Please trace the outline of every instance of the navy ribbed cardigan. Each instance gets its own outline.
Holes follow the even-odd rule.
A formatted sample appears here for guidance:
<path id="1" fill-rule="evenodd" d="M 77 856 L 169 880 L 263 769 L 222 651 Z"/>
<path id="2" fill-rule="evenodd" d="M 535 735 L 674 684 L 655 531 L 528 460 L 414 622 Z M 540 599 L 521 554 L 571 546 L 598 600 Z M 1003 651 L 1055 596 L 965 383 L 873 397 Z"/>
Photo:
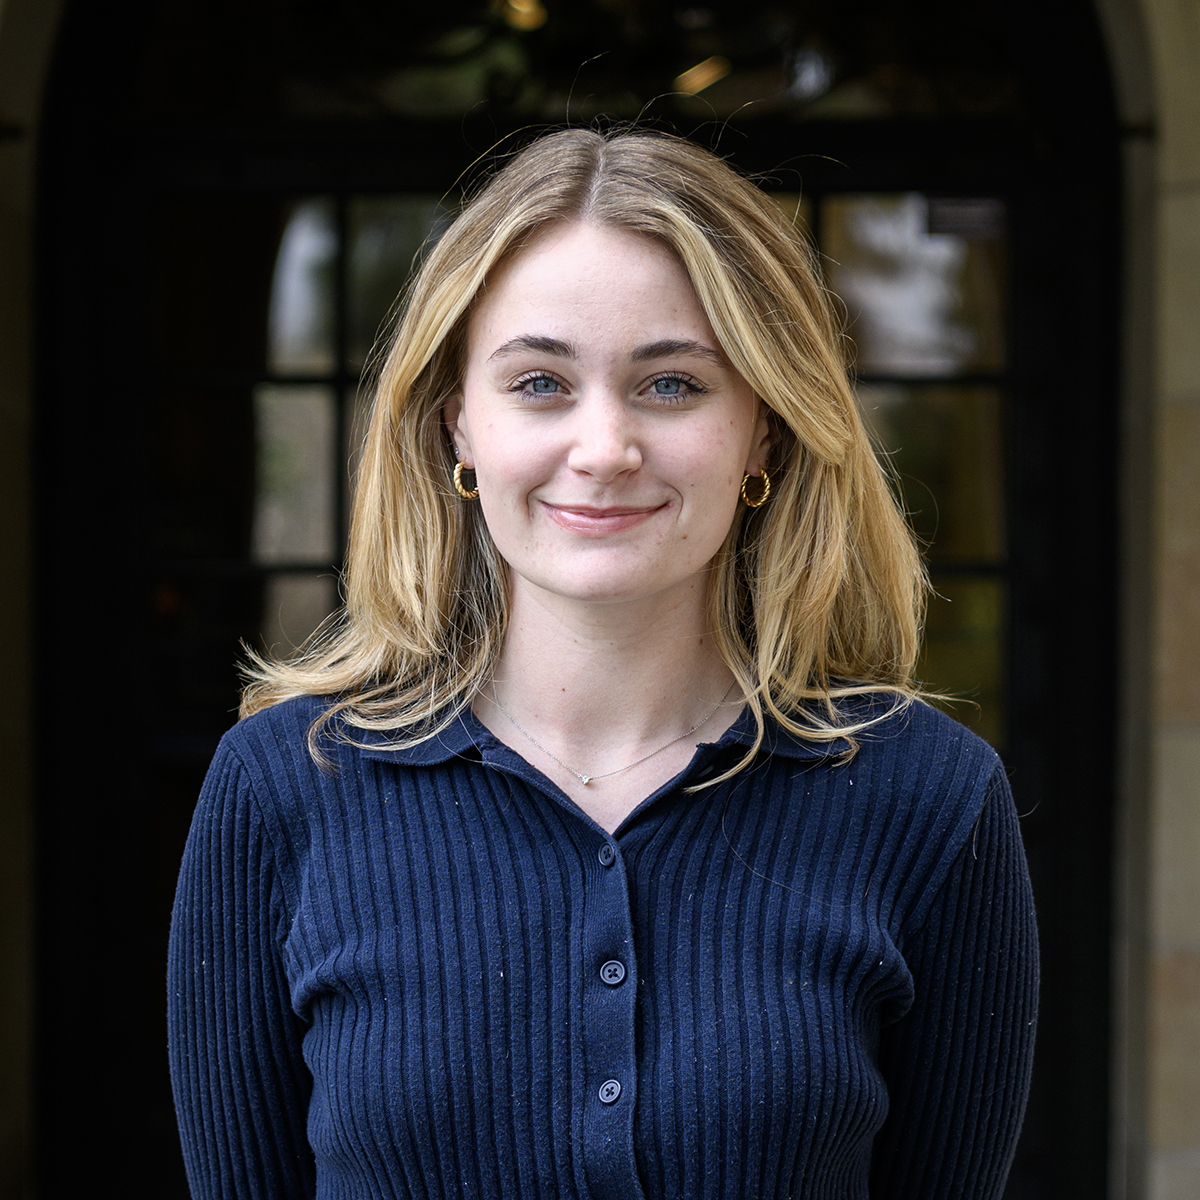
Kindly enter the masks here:
<path id="1" fill-rule="evenodd" d="M 407 751 L 332 744 L 333 772 L 315 766 L 304 741 L 319 702 L 293 700 L 241 722 L 224 739 L 202 792 L 185 855 L 173 919 L 169 979 L 171 1067 L 188 1174 L 194 1196 L 379 1200 L 406 1197 L 812 1200 L 970 1200 L 1000 1196 L 1025 1106 L 1036 1010 L 1036 933 L 1025 859 L 1006 777 L 994 752 L 961 726 L 919 702 L 874 728 L 851 761 L 771 727 L 768 748 L 733 780 L 688 796 L 681 789 L 717 774 L 744 752 L 751 730 L 745 716 L 608 836 L 539 771 L 466 714 L 441 735 Z"/>

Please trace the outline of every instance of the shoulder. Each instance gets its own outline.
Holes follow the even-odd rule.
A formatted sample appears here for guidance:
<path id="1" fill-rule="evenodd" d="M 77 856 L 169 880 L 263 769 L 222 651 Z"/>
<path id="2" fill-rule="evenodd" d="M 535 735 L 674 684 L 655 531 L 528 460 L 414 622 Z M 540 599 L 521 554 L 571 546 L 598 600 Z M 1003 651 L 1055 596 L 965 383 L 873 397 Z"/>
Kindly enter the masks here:
<path id="1" fill-rule="evenodd" d="M 308 734 L 313 723 L 321 717 L 328 707 L 328 698 L 303 695 L 263 709 L 238 721 L 222 738 L 222 748 L 243 758 L 259 756 L 263 754 L 287 754 L 294 750 L 301 753 L 308 753 Z"/>
<path id="2" fill-rule="evenodd" d="M 875 691 L 839 697 L 836 702 L 842 736 L 820 741 L 803 736 L 802 728 L 791 732 L 769 718 L 764 729 L 763 751 L 780 759 L 812 760 L 809 764 L 831 785 L 846 786 L 859 779 L 871 785 L 864 792 L 883 807 L 977 807 L 997 776 L 1003 777 L 1003 767 L 995 750 L 963 724 L 921 700 Z M 726 736 L 746 743 L 752 739 L 753 727 L 747 715 Z M 807 723 L 807 714 L 797 714 L 801 727 Z"/>
<path id="3" fill-rule="evenodd" d="M 943 781 L 947 772 L 965 779 L 981 773 L 989 774 L 999 766 L 999 756 L 990 745 L 959 721 L 920 699 L 906 699 L 883 692 L 844 697 L 836 701 L 841 724 L 846 730 L 846 737 L 831 744 L 826 752 L 844 751 L 836 761 L 898 773 L 918 785 L 927 778 Z"/>
<path id="4" fill-rule="evenodd" d="M 903 763 L 921 764 L 926 771 L 932 770 L 935 778 L 942 778 L 947 770 L 965 779 L 983 773 L 990 774 L 999 767 L 999 756 L 991 746 L 959 721 L 919 699 L 904 703 L 896 703 L 892 697 L 875 695 L 845 706 L 846 717 L 852 721 L 871 722 L 857 737 L 860 755 L 873 757 L 899 765 Z"/>
<path id="5" fill-rule="evenodd" d="M 179 896 L 198 894 L 212 885 L 228 891 L 221 894 L 264 897 L 273 896 L 286 906 L 295 907 L 301 871 L 309 842 L 306 809 L 320 784 L 313 784 L 320 772 L 307 747 L 307 734 L 312 721 L 324 710 L 321 700 L 288 701 L 240 721 L 222 737 L 207 773 L 193 816 L 181 871 Z"/>
<path id="6" fill-rule="evenodd" d="M 343 785 L 348 756 L 333 736 L 321 738 L 321 748 L 331 761 L 323 763 L 313 757 L 308 738 L 313 725 L 328 709 L 328 699 L 321 697 L 299 697 L 271 706 L 239 721 L 223 736 L 210 770 L 210 776 L 219 772 L 236 779 L 241 803 L 252 807 L 276 841 L 287 831 L 304 827 L 308 808 L 325 794 Z"/>
<path id="7" fill-rule="evenodd" d="M 331 705 L 330 697 L 302 695 L 271 706 L 242 719 L 224 735 L 218 752 L 237 757 L 258 787 L 271 791 L 279 787 L 290 790 L 299 780 L 310 788 L 322 779 L 333 779 L 357 772 L 360 749 L 346 732 L 336 716 L 327 722 L 323 721 Z M 314 756 L 312 733 L 319 722 L 314 745 L 319 753 Z"/>
<path id="8" fill-rule="evenodd" d="M 878 719 L 856 736 L 860 749 L 844 768 L 858 804 L 864 804 L 880 837 L 881 850 L 892 859 L 903 898 L 901 906 L 910 917 L 919 917 L 971 837 L 985 805 L 992 801 L 1012 806 L 1004 768 L 995 750 L 961 723 L 920 700 L 897 707 L 886 696 L 855 705 L 852 712 Z"/>

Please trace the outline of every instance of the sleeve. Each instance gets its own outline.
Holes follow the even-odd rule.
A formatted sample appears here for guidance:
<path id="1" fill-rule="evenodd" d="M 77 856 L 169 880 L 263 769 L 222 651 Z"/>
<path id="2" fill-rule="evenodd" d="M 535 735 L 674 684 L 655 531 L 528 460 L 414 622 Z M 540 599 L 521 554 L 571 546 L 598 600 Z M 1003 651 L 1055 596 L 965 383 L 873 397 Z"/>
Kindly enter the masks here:
<path id="1" fill-rule="evenodd" d="M 997 767 L 978 821 L 922 923 L 905 940 L 903 951 L 914 981 L 914 1004 L 906 1016 L 881 1032 L 880 1067 L 889 1087 L 890 1113 L 875 1142 L 870 1195 L 875 1200 L 997 1200 L 1002 1195 L 1021 1126 L 1029 1085 L 1037 1011 L 1038 971 L 1037 936 L 1032 893 L 1015 809 L 1003 768 Z"/>
<path id="2" fill-rule="evenodd" d="M 243 766 L 233 752 L 223 745 L 210 768 L 189 833 L 173 910 L 168 963 L 168 1021 L 171 1076 L 188 1180 L 194 1200 L 224 1198 L 286 1200 L 315 1195 L 315 1169 L 305 1130 L 312 1081 L 300 1053 L 305 1024 L 291 1010 L 281 951 L 287 920 L 276 858 Z"/>

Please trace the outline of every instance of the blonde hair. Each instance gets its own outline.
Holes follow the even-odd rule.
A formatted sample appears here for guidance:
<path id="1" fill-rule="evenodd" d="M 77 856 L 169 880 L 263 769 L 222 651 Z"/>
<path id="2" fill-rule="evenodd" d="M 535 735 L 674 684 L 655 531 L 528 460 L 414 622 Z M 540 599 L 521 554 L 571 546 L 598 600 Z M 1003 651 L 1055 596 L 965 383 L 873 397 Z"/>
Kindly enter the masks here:
<path id="1" fill-rule="evenodd" d="M 760 509 L 741 508 L 711 569 L 710 615 L 717 645 L 753 712 L 759 739 L 735 770 L 749 761 L 762 739 L 765 713 L 796 734 L 822 742 L 857 733 L 879 717 L 849 721 L 834 700 L 864 692 L 887 691 L 902 705 L 917 694 L 912 678 L 927 583 L 919 554 L 871 446 L 849 384 L 838 323 L 810 246 L 761 190 L 710 153 L 682 139 L 656 132 L 569 130 L 544 136 L 514 156 L 477 194 L 428 254 L 412 283 L 380 371 L 354 495 L 343 612 L 292 659 L 274 662 L 252 654 L 241 715 L 302 695 L 325 695 L 332 701 L 309 735 L 314 755 L 321 726 L 334 717 L 345 727 L 386 731 L 396 745 L 412 745 L 445 727 L 490 680 L 505 635 L 509 596 L 508 573 L 476 505 L 461 501 L 450 486 L 454 460 L 442 407 L 461 385 L 471 309 L 490 275 L 549 224 L 587 221 L 640 233 L 666 244 L 680 259 L 726 356 L 771 410 L 771 500 Z"/>

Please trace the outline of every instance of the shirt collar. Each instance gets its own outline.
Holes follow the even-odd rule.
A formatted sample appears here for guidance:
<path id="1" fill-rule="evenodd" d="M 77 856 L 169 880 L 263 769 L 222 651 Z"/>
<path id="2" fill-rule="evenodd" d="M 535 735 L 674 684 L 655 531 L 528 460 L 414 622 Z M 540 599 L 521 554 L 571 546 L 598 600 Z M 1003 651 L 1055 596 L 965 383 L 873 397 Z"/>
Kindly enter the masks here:
<path id="1" fill-rule="evenodd" d="M 455 716 L 443 729 L 422 741 L 407 747 L 394 747 L 387 731 L 346 729 L 350 739 L 359 746 L 364 757 L 375 760 L 415 766 L 434 766 L 458 758 L 478 758 L 481 750 L 495 745 L 497 740 L 468 708 Z M 848 752 L 851 743 L 845 738 L 822 741 L 804 739 L 785 729 L 768 714 L 765 719 L 762 752 L 793 759 L 817 759 L 833 757 Z M 740 745 L 751 746 L 755 739 L 755 725 L 749 709 L 744 710 L 716 743 L 699 743 L 719 750 Z"/>

